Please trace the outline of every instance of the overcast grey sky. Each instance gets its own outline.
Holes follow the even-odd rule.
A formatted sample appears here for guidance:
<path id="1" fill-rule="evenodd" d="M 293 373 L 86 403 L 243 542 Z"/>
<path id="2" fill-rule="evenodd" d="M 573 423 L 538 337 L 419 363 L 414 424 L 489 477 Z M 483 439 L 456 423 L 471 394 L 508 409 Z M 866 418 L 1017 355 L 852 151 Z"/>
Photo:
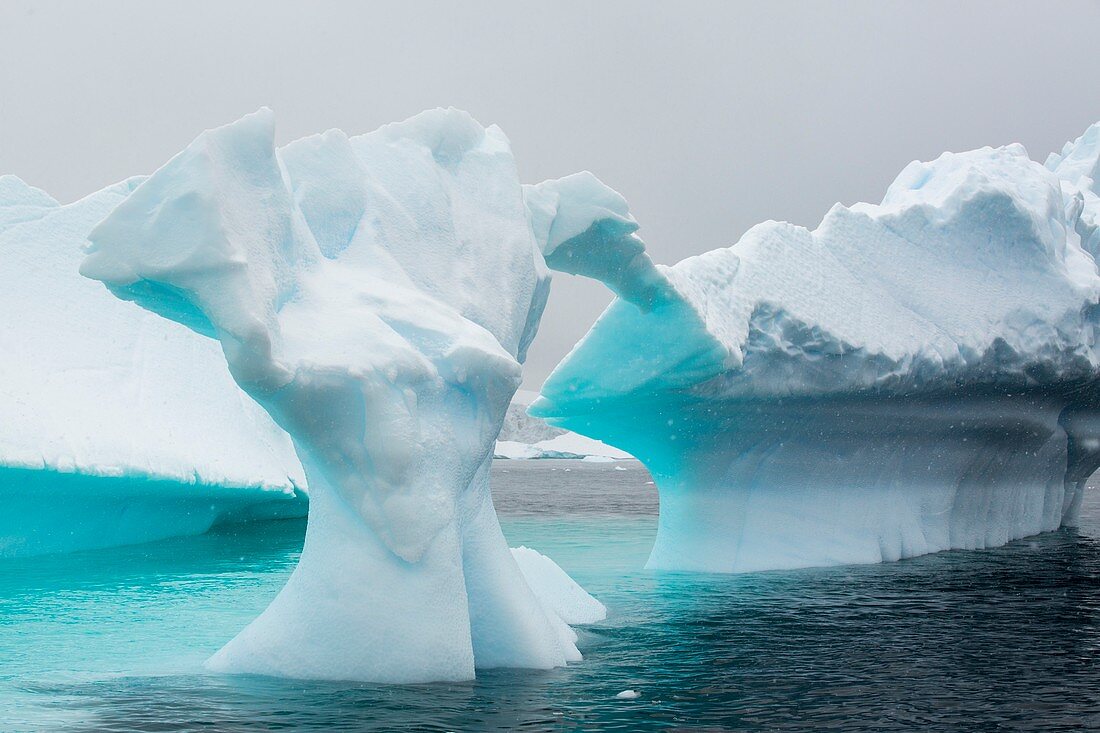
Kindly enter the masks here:
<path id="1" fill-rule="evenodd" d="M 129 175 L 151 172 L 199 133 L 267 104 L 276 111 L 280 143 L 334 126 L 356 134 L 430 107 L 454 105 L 506 130 L 527 183 L 588 168 L 627 197 L 655 260 L 666 263 L 735 242 L 748 227 L 767 218 L 814 226 L 834 202 L 876 201 L 907 161 L 980 146 L 1022 142 L 1038 161 L 1100 117 L 1100 4 L 1094 1 L 978 2 L 545 2 L 377 3 L 271 2 L 36 2 L 0 0 L 0 172 L 14 173 L 67 202 Z M 535 388 L 610 300 L 600 286 L 559 275 L 527 368 L 527 387 Z"/>

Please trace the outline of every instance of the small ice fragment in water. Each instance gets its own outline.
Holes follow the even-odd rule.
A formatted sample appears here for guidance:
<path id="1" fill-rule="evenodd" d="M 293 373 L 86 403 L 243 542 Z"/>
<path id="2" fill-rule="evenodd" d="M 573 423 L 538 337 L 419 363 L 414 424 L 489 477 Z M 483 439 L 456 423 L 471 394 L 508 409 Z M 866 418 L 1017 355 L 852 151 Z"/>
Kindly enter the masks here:
<path id="1" fill-rule="evenodd" d="M 636 699 L 640 697 L 640 693 L 632 689 L 628 689 L 621 692 L 616 695 L 616 699 L 629 700 Z"/>
<path id="2" fill-rule="evenodd" d="M 628 470 L 625 467 L 616 465 L 615 467 L 614 465 L 614 470 L 621 471 L 623 471 Z"/>

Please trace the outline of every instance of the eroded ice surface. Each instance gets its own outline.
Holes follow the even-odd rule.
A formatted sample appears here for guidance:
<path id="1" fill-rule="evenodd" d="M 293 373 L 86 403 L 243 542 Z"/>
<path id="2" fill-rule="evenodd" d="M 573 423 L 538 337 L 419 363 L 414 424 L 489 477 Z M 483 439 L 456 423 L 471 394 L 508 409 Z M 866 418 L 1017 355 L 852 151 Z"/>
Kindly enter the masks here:
<path id="1" fill-rule="evenodd" d="M 606 279 L 619 296 L 547 381 L 531 413 L 623 448 L 647 463 L 661 490 L 660 530 L 650 561 L 652 567 L 737 571 L 895 559 L 943 549 L 988 547 L 1073 522 L 1084 480 L 1100 462 L 1096 415 L 1097 327 L 1100 280 L 1095 262 L 1097 127 L 1041 166 L 1018 145 L 953 154 L 906 166 L 878 205 L 834 206 L 815 230 L 770 221 L 750 229 L 737 244 L 654 270 L 643 265 Z M 613 220 L 633 221 L 621 206 Z"/>
<path id="2" fill-rule="evenodd" d="M 65 206 L 13 176 L 0 176 L 0 308 L 3 312 L 0 343 L 0 492 L 5 510 L 0 514 L 0 557 L 87 549 L 203 532 L 219 521 L 305 513 L 304 476 L 288 437 L 255 402 L 242 393 L 230 377 L 217 344 L 112 296 L 77 272 L 87 232 L 125 198 L 139 180 L 120 183 Z"/>
<path id="3" fill-rule="evenodd" d="M 82 273 L 104 282 L 116 294 L 219 340 L 234 379 L 292 436 L 310 485 L 309 523 L 300 564 L 270 607 L 208 662 L 216 670 L 317 678 L 401 681 L 469 679 L 477 667 L 554 667 L 579 658 L 572 629 L 529 588 L 500 531 L 487 484 L 493 444 L 520 379 L 520 363 L 538 325 L 550 279 L 505 136 L 456 110 L 435 110 L 351 139 L 335 129 L 275 150 L 273 115 L 263 110 L 204 134 L 134 190 L 93 232 Z M 603 194 L 602 184 L 594 184 L 576 202 Z"/>

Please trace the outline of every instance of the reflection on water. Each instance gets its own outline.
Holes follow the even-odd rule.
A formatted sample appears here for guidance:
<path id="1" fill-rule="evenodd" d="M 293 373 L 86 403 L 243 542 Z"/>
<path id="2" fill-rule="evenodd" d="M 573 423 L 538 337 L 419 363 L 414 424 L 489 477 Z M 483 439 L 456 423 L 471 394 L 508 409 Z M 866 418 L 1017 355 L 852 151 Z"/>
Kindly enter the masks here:
<path id="1" fill-rule="evenodd" d="M 610 607 L 609 621 L 582 630 L 583 663 L 548 672 L 490 671 L 465 684 L 387 686 L 214 676 L 200 672 L 201 661 L 253 617 L 276 592 L 297 559 L 303 526 L 300 522 L 276 522 L 236 531 L 107 551 L 0 563 L 0 730 L 154 731 L 669 730 L 1062 730 L 1100 728 L 1100 491 L 1088 494 L 1081 530 L 1063 530 L 990 551 L 945 553 L 892 564 L 727 576 L 649 573 L 641 570 L 655 529 L 655 491 L 640 467 L 556 462 L 499 462 L 495 469 L 497 501 L 509 540 L 548 553 Z M 642 693 L 638 700 L 616 700 L 615 694 L 630 687 Z"/>

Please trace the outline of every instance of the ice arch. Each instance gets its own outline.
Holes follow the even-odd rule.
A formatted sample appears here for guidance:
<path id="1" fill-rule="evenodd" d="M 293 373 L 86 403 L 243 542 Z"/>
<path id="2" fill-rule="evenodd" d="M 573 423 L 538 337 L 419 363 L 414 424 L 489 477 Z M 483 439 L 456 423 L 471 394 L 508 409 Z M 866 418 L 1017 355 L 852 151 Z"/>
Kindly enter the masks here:
<path id="1" fill-rule="evenodd" d="M 661 491 L 660 523 L 649 567 L 731 572 L 899 559 L 944 549 L 989 547 L 1074 522 L 1084 482 L 1100 462 L 1098 406 L 1100 286 L 1097 264 L 1099 126 L 1041 166 L 1019 145 L 952 154 L 906 167 L 878 205 L 835 206 L 815 230 L 772 221 L 755 226 L 734 245 L 663 267 L 650 266 L 630 225 L 602 232 L 636 257 L 632 265 L 609 276 L 590 266 L 619 296 L 548 379 L 530 413 L 629 451 L 648 465 Z M 576 248 L 567 235 L 558 252 Z M 632 221 L 621 203 L 617 220 Z M 601 233 L 588 230 L 577 243 Z"/>

